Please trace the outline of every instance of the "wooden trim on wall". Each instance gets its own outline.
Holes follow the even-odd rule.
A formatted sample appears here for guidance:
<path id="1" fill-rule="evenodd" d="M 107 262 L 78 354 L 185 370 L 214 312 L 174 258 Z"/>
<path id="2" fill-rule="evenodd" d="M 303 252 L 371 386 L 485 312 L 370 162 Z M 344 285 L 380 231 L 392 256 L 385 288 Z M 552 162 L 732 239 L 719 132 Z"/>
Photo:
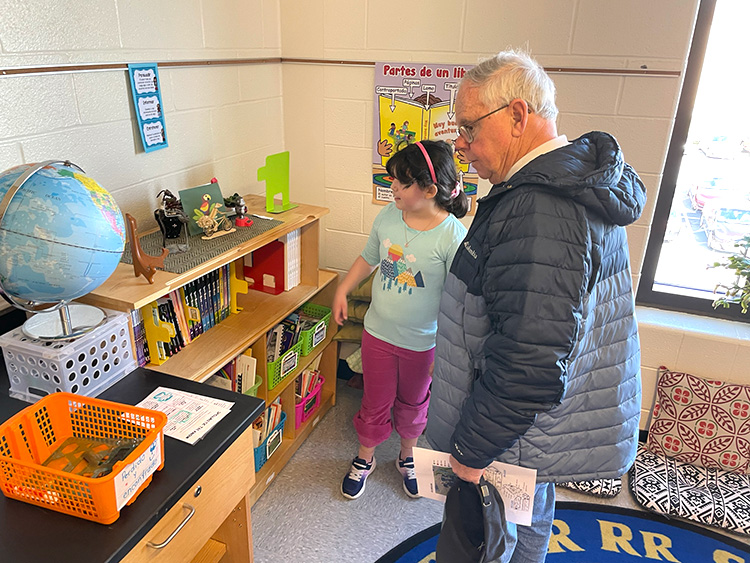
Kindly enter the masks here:
<path id="1" fill-rule="evenodd" d="M 128 63 L 117 62 L 119 63 L 90 63 L 24 67 L 12 67 L 0 69 L 0 77 L 9 76 L 66 73 L 76 73 L 98 71 L 128 70 Z M 188 60 L 178 61 L 162 61 L 157 63 L 160 68 L 180 68 L 204 66 L 248 65 L 255 64 L 270 64 L 283 62 L 281 58 L 277 57 L 269 58 L 249 58 L 227 59 Z"/>
<path id="2" fill-rule="evenodd" d="M 170 61 L 163 61 L 155 63 L 162 68 L 184 68 L 206 66 L 245 65 L 264 64 L 302 64 L 348 66 L 375 66 L 375 62 L 369 61 L 270 57 L 255 58 L 217 59 Z M 0 77 L 9 77 L 13 76 L 88 72 L 99 71 L 128 70 L 128 63 L 94 63 L 66 64 L 43 66 L 15 67 L 0 68 Z M 548 73 L 575 74 L 584 74 L 626 76 L 647 76 L 678 77 L 683 73 L 678 70 L 607 68 L 552 67 L 544 67 Z"/>

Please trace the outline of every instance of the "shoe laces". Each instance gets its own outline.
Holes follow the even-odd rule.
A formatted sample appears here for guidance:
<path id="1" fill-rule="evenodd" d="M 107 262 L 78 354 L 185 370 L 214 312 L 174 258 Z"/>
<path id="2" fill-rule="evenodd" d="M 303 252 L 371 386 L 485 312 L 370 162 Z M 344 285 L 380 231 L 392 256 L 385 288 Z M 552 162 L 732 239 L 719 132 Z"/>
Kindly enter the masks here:
<path id="1" fill-rule="evenodd" d="M 369 469 L 369 468 L 355 461 L 352 464 L 349 471 L 348 478 L 355 481 L 360 481 Z"/>
<path id="2" fill-rule="evenodd" d="M 402 470 L 403 474 L 406 479 L 416 479 L 416 474 L 413 461 L 411 462 L 407 462 L 399 459 L 399 466 Z"/>

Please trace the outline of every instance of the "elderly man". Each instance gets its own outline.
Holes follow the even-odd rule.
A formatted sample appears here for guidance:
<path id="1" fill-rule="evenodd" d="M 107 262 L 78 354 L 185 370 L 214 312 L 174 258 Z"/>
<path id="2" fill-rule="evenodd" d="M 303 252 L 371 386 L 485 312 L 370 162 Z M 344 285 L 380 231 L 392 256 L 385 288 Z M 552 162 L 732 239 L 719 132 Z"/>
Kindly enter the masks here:
<path id="1" fill-rule="evenodd" d="M 475 483 L 493 460 L 537 469 L 532 526 L 509 526 L 507 550 L 500 561 L 544 562 L 554 517 L 555 483 L 620 477 L 635 458 L 641 398 L 639 341 L 625 228 L 640 216 L 646 199 L 643 183 L 625 160 L 615 138 L 604 132 L 591 132 L 571 142 L 556 132 L 555 84 L 538 64 L 523 52 L 507 51 L 483 62 L 464 75 L 455 101 L 459 136 L 454 144 L 463 161 L 470 161 L 480 176 L 494 184 L 486 197 L 480 199 L 474 221 L 454 260 L 442 294 L 427 439 L 434 448 L 451 453 L 452 470 L 463 479 Z"/>

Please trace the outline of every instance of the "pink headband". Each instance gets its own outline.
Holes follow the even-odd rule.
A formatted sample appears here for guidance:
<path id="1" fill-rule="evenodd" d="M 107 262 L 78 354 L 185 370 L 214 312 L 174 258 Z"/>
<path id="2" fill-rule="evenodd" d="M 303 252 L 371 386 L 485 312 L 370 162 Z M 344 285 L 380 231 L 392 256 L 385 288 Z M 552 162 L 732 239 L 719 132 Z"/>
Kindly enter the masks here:
<path id="1" fill-rule="evenodd" d="M 414 144 L 421 150 L 428 165 L 433 183 L 437 184 L 436 176 L 433 165 L 429 156 L 426 150 L 420 141 Z"/>

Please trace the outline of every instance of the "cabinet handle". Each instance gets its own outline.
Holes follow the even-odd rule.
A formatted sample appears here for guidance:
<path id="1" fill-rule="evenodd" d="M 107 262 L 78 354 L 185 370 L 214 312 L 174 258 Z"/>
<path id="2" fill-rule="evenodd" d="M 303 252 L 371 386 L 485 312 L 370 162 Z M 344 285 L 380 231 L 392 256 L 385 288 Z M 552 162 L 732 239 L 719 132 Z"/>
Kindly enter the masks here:
<path id="1" fill-rule="evenodd" d="M 186 508 L 190 511 L 174 531 L 168 536 L 166 540 L 158 544 L 150 541 L 146 544 L 150 547 L 156 549 L 161 549 L 167 546 L 193 516 L 196 510 L 194 507 L 186 503 L 183 503 L 183 508 Z"/>

